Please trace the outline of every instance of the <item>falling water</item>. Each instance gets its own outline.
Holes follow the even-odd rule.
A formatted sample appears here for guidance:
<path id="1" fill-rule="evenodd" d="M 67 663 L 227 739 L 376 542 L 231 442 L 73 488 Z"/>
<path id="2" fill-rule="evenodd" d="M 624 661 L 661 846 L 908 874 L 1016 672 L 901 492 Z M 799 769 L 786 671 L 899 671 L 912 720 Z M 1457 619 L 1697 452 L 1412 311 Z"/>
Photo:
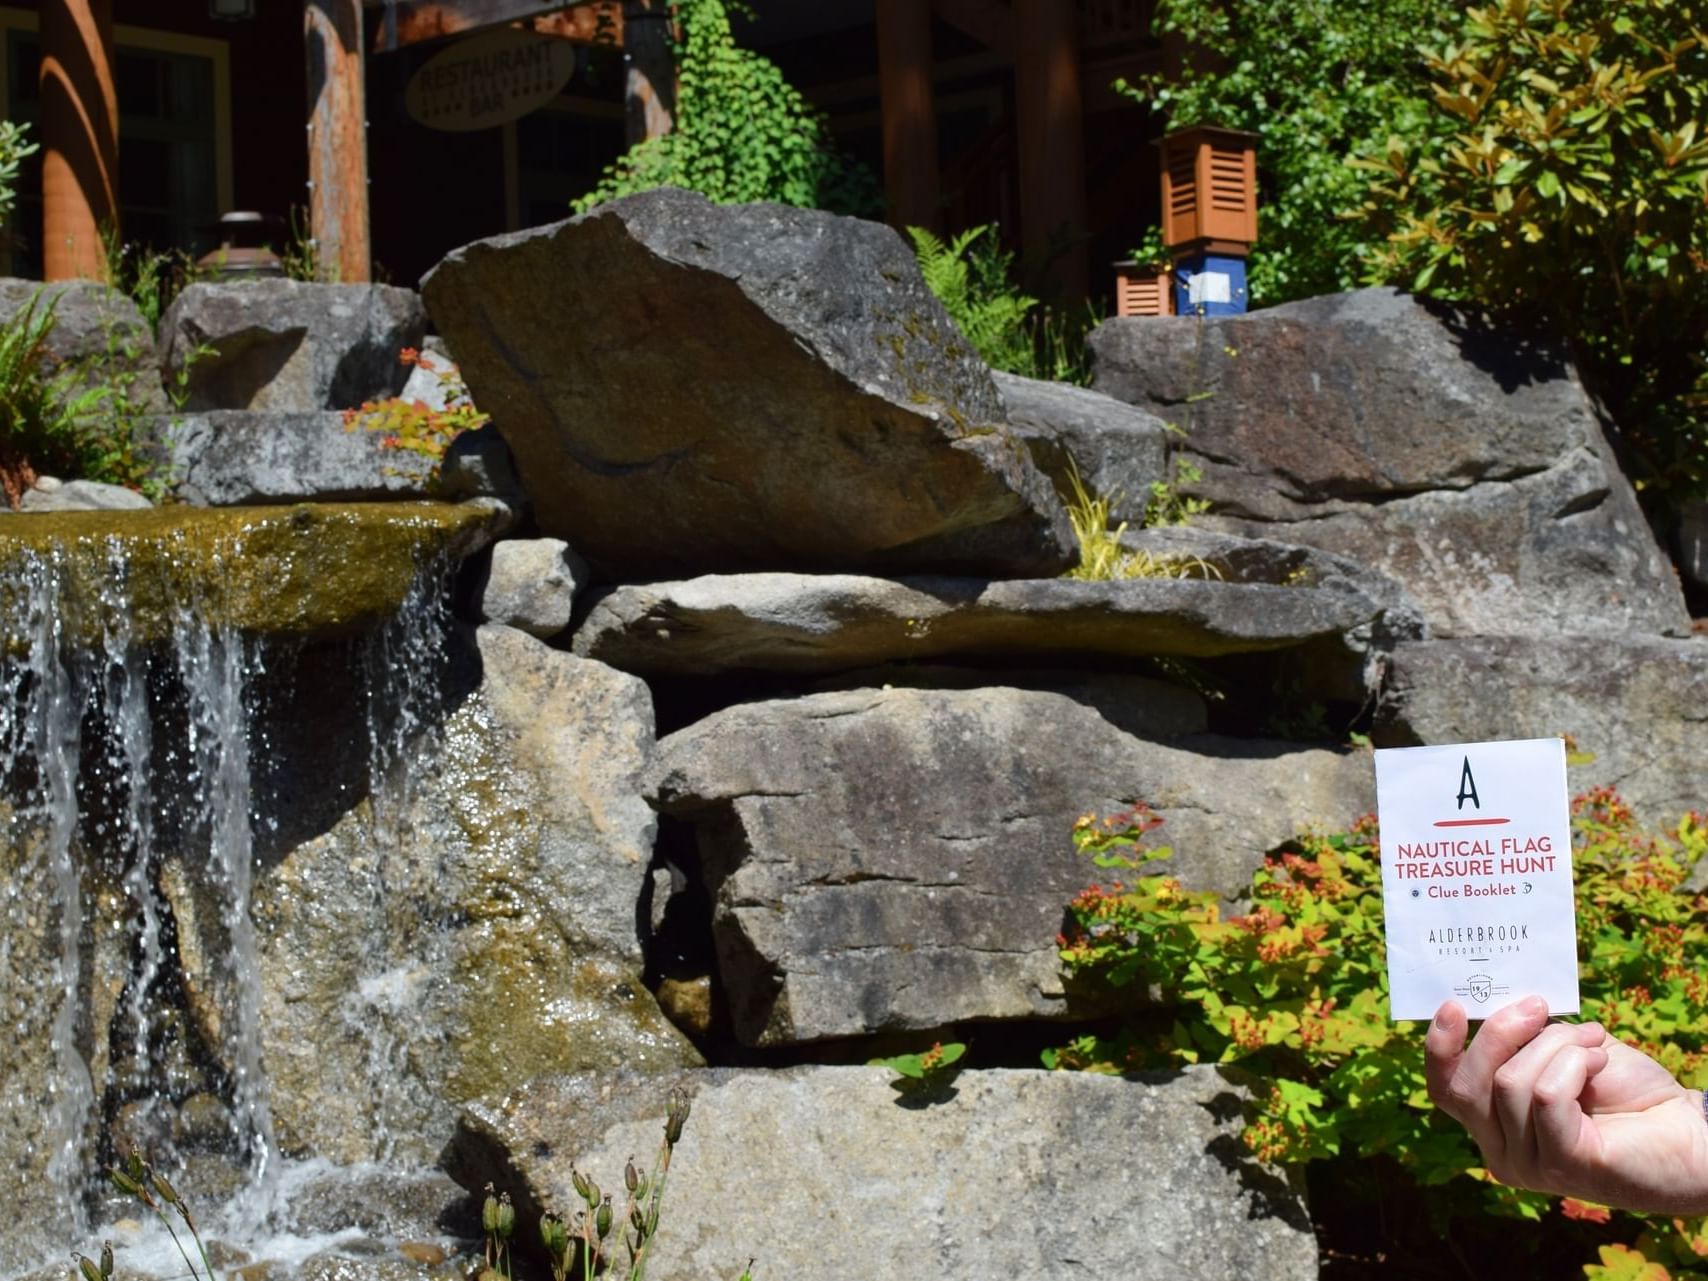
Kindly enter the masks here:
<path id="1" fill-rule="evenodd" d="M 191 586 L 163 569 L 170 556 L 139 567 L 123 541 L 111 537 L 103 547 L 108 569 L 96 600 L 72 584 L 68 548 L 54 545 L 13 553 L 0 584 L 0 807 L 6 840 L 0 851 L 0 993 L 19 995 L 4 1012 L 9 1043 L 0 1047 L 0 1149 L 24 1154 L 17 1167 L 0 1174 L 17 1230 L 0 1235 L 0 1275 L 88 1249 L 108 1203 L 102 1170 L 134 1147 L 161 1169 L 203 1187 L 247 1190 L 250 1223 L 280 1174 L 263 1057 L 258 939 L 250 911 L 260 838 L 279 820 L 258 797 L 252 762 L 281 696 L 277 668 L 289 671 L 301 644 L 255 638 L 207 618 Z M 355 719 L 364 738 L 375 848 L 400 840 L 408 812 L 406 755 L 433 723 L 446 651 L 446 566 L 437 562 L 420 573 L 404 607 L 389 623 L 341 642 L 365 704 Z M 170 599 L 168 635 L 136 636 L 131 619 L 145 599 L 156 609 Z"/>

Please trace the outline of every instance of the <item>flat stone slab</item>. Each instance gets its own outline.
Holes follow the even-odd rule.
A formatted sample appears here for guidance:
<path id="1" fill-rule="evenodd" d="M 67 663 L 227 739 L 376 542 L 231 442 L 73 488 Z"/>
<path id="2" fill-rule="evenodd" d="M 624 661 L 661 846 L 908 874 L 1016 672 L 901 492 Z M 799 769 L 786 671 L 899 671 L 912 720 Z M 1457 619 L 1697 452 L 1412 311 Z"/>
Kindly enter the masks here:
<path id="1" fill-rule="evenodd" d="M 1677 582 L 1612 454 L 1596 410 L 1563 353 L 1500 331 L 1477 317 L 1383 287 L 1309 299 L 1244 315 L 1186 323 L 1174 318 L 1122 318 L 1104 323 L 1091 337 L 1097 389 L 1172 422 L 1185 433 L 1180 448 L 1204 473 L 1188 491 L 1213 504 L 1200 523 L 1236 533 L 1275 537 L 1349 555 L 1398 580 L 1419 602 L 1432 629 L 1444 635 L 1622 632 L 1683 633 L 1687 623 Z"/>
<path id="2" fill-rule="evenodd" d="M 734 705 L 660 741 L 651 791 L 658 810 L 695 826 L 703 879 L 711 894 L 718 967 L 737 1037 L 751 1045 L 784 1044 L 907 1029 L 934 1029 L 959 1020 L 1062 1018 L 1074 1015 L 1054 943 L 1066 903 L 1086 885 L 1108 876 L 1074 850 L 1069 833 L 1084 813 L 1112 813 L 1144 800 L 1166 819 L 1156 841 L 1176 850 L 1170 869 L 1187 883 L 1239 894 L 1265 855 L 1309 826 L 1343 826 L 1374 806 L 1369 757 L 1273 742 L 1194 737 L 1163 744 L 1128 736 L 1092 708 L 1059 694 L 1002 688 L 959 691 L 896 689 L 856 690 Z"/>
<path id="3" fill-rule="evenodd" d="M 160 416 L 145 420 L 141 435 L 180 499 L 193 505 L 220 507 L 320 501 L 357 501 L 427 497 L 431 462 L 414 451 L 385 448 L 381 432 L 348 428 L 341 413 L 220 411 Z"/>
<path id="4" fill-rule="evenodd" d="M 995 581 L 940 577 L 887 579 L 840 575 L 762 573 L 618 587 L 598 600 L 574 635 L 574 652 L 638 673 L 702 675 L 737 669 L 819 672 L 896 660 L 976 655 L 1090 654 L 1111 657 L 1205 657 L 1288 648 L 1316 638 L 1341 636 L 1372 623 L 1382 607 L 1354 587 L 1339 581 L 1316 587 L 1179 579 L 1092 582 L 1062 579 Z"/>
<path id="5" fill-rule="evenodd" d="M 29 618 L 28 593 L 46 590 L 56 595 L 65 634 L 104 635 L 115 563 L 124 567 L 129 635 L 138 644 L 172 638 L 178 625 L 177 601 L 196 600 L 200 621 L 253 634 L 312 640 L 365 631 L 394 614 L 416 586 L 424 567 L 441 557 L 447 567 L 488 544 L 503 516 L 485 504 L 388 503 L 207 510 L 178 505 L 142 510 L 57 512 L 15 516 L 0 535 L 0 618 L 16 624 Z"/>
<path id="6" fill-rule="evenodd" d="M 1007 427 L 989 372 L 924 283 L 914 255 L 892 228 L 775 204 L 717 206 L 685 190 L 663 189 L 617 200 L 563 223 L 480 241 L 450 253 L 423 281 L 424 295 L 473 395 L 511 446 L 541 534 L 565 539 L 608 581 L 761 570 L 965 573 L 1014 578 L 1058 573 L 1073 563 L 1073 534 L 1052 486 Z"/>
<path id="7" fill-rule="evenodd" d="M 935 1103 L 908 1107 L 890 1087 L 892 1072 L 867 1067 L 814 1067 L 774 1072 L 717 1070 L 676 1077 L 692 1094 L 692 1108 L 673 1158 L 647 1275 L 655 1281 L 693 1281 L 734 1276 L 753 1258 L 755 1276 L 824 1281 L 966 1281 L 970 1278 L 1084 1278 L 1088 1281 L 1180 1281 L 1184 1278 L 1263 1278 L 1267 1281 L 1306 1281 L 1317 1276 L 1316 1244 L 1300 1193 L 1280 1171 L 1252 1160 L 1238 1139 L 1248 1089 L 1210 1066 L 1139 1079 L 1021 1070 L 963 1071 Z M 474 1192 L 490 1181 L 510 1192 L 518 1207 L 518 1239 L 530 1234 L 541 1206 L 566 1214 L 575 1208 L 571 1164 L 612 1192 L 621 1214 L 623 1163 L 649 1164 L 662 1132 L 666 1081 L 577 1077 L 535 1081 L 504 1098 L 466 1108 L 447 1158 L 452 1175 Z"/>
<path id="8" fill-rule="evenodd" d="M 1708 811 L 1708 662 L 1708 640 L 1631 635 L 1622 637 L 1466 638 L 1402 645 L 1395 650 L 1378 713 L 1375 737 L 1385 745 L 1412 745 L 1570 734 L 1593 760 L 1569 767 L 1569 780 L 1574 793 L 1600 785 L 1616 787 L 1647 825 L 1673 819 L 1688 810 Z"/>

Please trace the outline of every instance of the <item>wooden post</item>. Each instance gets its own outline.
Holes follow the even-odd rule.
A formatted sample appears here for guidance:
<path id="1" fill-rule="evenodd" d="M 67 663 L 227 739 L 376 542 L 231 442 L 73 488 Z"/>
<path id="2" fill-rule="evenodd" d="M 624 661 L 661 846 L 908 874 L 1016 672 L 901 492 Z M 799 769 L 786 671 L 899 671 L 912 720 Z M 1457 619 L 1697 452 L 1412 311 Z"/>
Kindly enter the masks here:
<path id="1" fill-rule="evenodd" d="M 889 221 L 895 227 L 919 226 L 938 230 L 939 184 L 937 132 L 932 93 L 931 7 L 919 0 L 877 0 L 876 9 L 884 179 Z"/>
<path id="2" fill-rule="evenodd" d="M 1015 0 L 1014 14 L 1023 258 L 1029 269 L 1061 302 L 1083 298 L 1087 293 L 1086 212 L 1083 117 L 1076 24 L 1076 7 L 1056 0 Z"/>
<path id="3" fill-rule="evenodd" d="M 45 280 L 104 279 L 106 262 L 100 233 L 104 227 L 117 232 L 118 113 L 114 76 L 112 0 L 46 0 L 41 9 L 40 129 L 43 152 L 43 272 Z"/>
<path id="4" fill-rule="evenodd" d="M 305 39 L 308 69 L 309 123 L 310 224 L 322 279 L 353 283 L 367 282 L 371 276 L 361 0 L 305 0 Z"/>
<path id="5" fill-rule="evenodd" d="M 669 0 L 626 0 L 624 7 L 623 38 L 626 68 L 625 104 L 627 141 L 630 145 L 667 134 L 673 129 L 676 110 L 676 77 Z"/>

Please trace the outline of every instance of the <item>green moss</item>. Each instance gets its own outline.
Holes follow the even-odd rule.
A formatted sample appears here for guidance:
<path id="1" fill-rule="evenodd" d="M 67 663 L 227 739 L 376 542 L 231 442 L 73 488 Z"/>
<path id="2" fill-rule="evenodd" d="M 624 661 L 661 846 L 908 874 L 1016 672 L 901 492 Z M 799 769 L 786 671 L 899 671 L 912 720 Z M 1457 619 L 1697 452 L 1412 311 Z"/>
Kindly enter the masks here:
<path id="1" fill-rule="evenodd" d="M 175 507 L 138 511 L 31 514 L 0 518 L 0 610 L 9 624 L 5 644 L 18 645 L 30 580 L 51 564 L 62 624 L 71 635 L 99 636 L 121 610 L 137 643 L 169 637 L 180 612 L 188 608 L 204 622 L 253 634 L 330 636 L 368 628 L 398 610 L 423 567 L 441 556 L 459 556 L 472 548 L 490 516 L 479 507 L 429 503 L 367 503 L 265 508 L 202 509 Z"/>

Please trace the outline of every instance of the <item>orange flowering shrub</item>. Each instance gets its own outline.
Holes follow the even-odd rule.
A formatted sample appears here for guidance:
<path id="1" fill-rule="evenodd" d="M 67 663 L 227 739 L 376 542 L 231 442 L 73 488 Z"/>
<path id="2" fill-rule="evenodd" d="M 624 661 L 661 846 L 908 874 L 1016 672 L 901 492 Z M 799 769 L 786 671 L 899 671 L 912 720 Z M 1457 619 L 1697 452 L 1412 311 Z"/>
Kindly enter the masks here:
<path id="1" fill-rule="evenodd" d="M 1465 1177 L 1476 1181 L 1489 1212 L 1535 1219 L 1555 1208 L 1556 1198 L 1502 1187 L 1481 1169 L 1479 1153 L 1461 1128 L 1430 1105 L 1423 1075 L 1422 1026 L 1389 1020 L 1378 835 L 1371 815 L 1344 833 L 1303 836 L 1254 873 L 1248 911 L 1229 915 L 1215 892 L 1188 890 L 1159 867 L 1172 853 L 1147 841 L 1162 820 L 1142 805 L 1106 819 L 1081 818 L 1073 830 L 1076 847 L 1121 879 L 1091 886 L 1070 902 L 1059 954 L 1075 978 L 1131 991 L 1133 1020 L 1119 1032 L 1083 1036 L 1045 1055 L 1046 1066 L 1113 1072 L 1199 1062 L 1239 1064 L 1263 1083 L 1243 1140 L 1263 1160 L 1298 1164 L 1344 1155 L 1393 1157 L 1425 1189 Z M 1708 819 L 1691 813 L 1663 834 L 1644 833 L 1618 796 L 1602 788 L 1574 800 L 1574 866 L 1583 1015 L 1655 1057 L 1692 1087 L 1708 1086 L 1708 898 L 1685 888 L 1690 872 L 1708 851 Z M 1708 1223 L 1630 1216 L 1569 1199 L 1556 1207 L 1569 1218 L 1627 1226 L 1627 1242 L 1584 1270 L 1601 1281 L 1630 1276 L 1708 1279 Z M 1159 1006 L 1174 1015 L 1167 1032 L 1157 1032 Z M 1634 1260 L 1655 1271 L 1620 1271 Z"/>
<path id="2" fill-rule="evenodd" d="M 445 393 L 445 409 L 436 411 L 421 399 L 405 400 L 399 397 L 364 403 L 360 408 L 343 412 L 346 431 L 366 430 L 382 433 L 381 448 L 417 454 L 431 461 L 427 487 L 436 485 L 444 455 L 451 442 L 463 432 L 485 425 L 490 416 L 476 409 L 459 374 L 453 369 L 440 368 L 427 356 L 412 348 L 403 348 L 399 359 L 405 366 L 415 366 L 435 375 Z"/>

